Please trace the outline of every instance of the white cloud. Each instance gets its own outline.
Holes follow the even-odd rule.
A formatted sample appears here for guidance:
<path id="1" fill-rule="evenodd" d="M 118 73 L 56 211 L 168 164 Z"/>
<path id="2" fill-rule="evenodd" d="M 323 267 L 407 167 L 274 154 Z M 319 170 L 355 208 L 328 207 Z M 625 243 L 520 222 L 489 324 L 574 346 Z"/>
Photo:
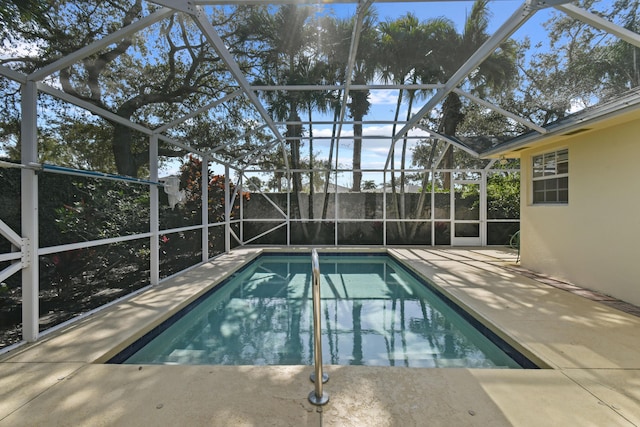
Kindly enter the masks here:
<path id="1" fill-rule="evenodd" d="M 372 105 L 397 105 L 398 90 L 392 90 L 382 89 L 380 90 L 371 90 L 370 93 L 369 100 Z"/>

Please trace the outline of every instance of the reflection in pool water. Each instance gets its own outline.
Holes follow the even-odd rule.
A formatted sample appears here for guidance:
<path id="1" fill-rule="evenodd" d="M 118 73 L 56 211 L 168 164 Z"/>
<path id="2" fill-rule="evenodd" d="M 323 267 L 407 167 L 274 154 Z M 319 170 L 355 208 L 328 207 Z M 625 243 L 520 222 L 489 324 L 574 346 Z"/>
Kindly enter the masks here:
<path id="1" fill-rule="evenodd" d="M 424 367 L 520 368 L 519 364 L 467 321 L 459 313 L 410 273 L 388 256 L 334 256 L 320 254 L 321 272 L 323 359 L 325 364 Z M 119 358 L 129 357 L 123 363 L 138 364 L 312 365 L 313 361 L 312 282 L 310 257 L 297 255 L 281 256 L 268 255 L 259 258 L 201 301 L 180 318 L 160 328 L 162 332 L 147 343 L 133 354 L 127 353 Z"/>

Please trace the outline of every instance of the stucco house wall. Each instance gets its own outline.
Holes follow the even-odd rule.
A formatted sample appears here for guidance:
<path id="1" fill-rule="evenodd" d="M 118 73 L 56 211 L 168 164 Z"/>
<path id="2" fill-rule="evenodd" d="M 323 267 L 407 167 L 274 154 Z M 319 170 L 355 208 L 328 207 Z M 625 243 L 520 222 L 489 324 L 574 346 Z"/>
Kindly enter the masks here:
<path id="1" fill-rule="evenodd" d="M 628 122 L 614 123 L 586 132 L 560 138 L 549 144 L 536 146 L 521 151 L 521 262 L 524 267 L 556 276 L 586 288 L 592 289 L 640 306 L 640 119 Z M 564 205 L 533 205 L 531 188 L 532 170 L 532 156 L 568 147 L 569 157 L 569 203 Z"/>

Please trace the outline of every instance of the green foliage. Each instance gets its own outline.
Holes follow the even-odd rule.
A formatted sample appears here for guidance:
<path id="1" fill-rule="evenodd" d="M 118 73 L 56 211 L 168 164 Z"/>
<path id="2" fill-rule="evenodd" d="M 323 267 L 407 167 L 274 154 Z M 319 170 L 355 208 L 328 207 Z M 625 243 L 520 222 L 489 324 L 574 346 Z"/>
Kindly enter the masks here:
<path id="1" fill-rule="evenodd" d="M 105 180 L 53 174 L 42 174 L 40 178 L 40 240 L 43 247 L 144 233 L 149 230 L 150 194 L 147 186 Z M 43 282 L 56 286 L 59 294 L 62 286 L 83 271 L 105 273 L 116 266 L 128 261 L 138 271 L 148 270 L 149 246 L 146 242 L 137 247 L 125 242 L 111 245 L 59 253 L 45 258 L 44 262 L 46 266 Z M 202 162 L 191 157 L 181 168 L 181 187 L 186 193 L 186 199 L 172 210 L 168 205 L 165 191 L 159 191 L 161 223 L 161 229 L 180 228 L 194 223 L 201 224 L 201 178 Z M 161 250 L 164 255 L 161 259 L 161 270 L 167 275 L 185 268 L 200 260 L 201 246 L 200 230 L 165 234 L 160 239 Z M 224 176 L 212 175 L 209 181 L 209 223 L 224 222 L 225 209 Z M 224 227 L 214 227 L 209 240 L 211 251 L 224 244 Z M 238 215 L 239 204 L 237 200 L 231 215 Z M 248 192 L 241 197 L 250 198 Z"/>
<path id="2" fill-rule="evenodd" d="M 147 186 L 51 173 L 42 173 L 38 175 L 39 189 L 39 243 L 41 247 L 50 247 L 59 245 L 104 239 L 147 232 L 149 220 L 149 192 Z M 100 305 L 145 285 L 148 280 L 149 261 L 148 240 L 140 240 L 116 243 L 43 255 L 39 258 L 40 272 L 41 308 L 50 314 L 48 319 L 55 324 L 77 314 Z M 14 220 L 19 221 L 19 214 Z"/>
<path id="3" fill-rule="evenodd" d="M 55 209 L 55 222 L 62 235 L 74 235 L 74 241 L 86 241 L 109 238 L 144 232 L 149 219 L 149 193 L 147 187 L 120 185 L 107 181 L 93 181 L 86 180 L 72 182 L 74 196 L 70 201 Z"/>
<path id="4" fill-rule="evenodd" d="M 190 17 L 177 13 L 58 72 L 54 77 L 64 91 L 132 121 L 154 127 L 168 122 L 225 95 L 238 86 Z M 542 125 L 562 117 L 578 105 L 608 99 L 640 82 L 640 56 L 638 48 L 560 13 L 546 24 L 551 38 L 548 48 L 533 56 L 522 53 L 530 44 L 504 43 L 461 83 L 460 88 Z M 279 7 L 255 6 L 208 9 L 209 18 L 242 69 L 258 84 L 298 84 L 345 83 L 345 70 L 354 18 L 338 19 L 311 6 L 290 4 Z M 444 17 L 421 22 L 412 13 L 393 20 L 379 21 L 373 9 L 366 10 L 351 78 L 353 84 L 370 83 L 376 75 L 398 83 L 444 83 L 489 36 L 490 11 L 487 0 L 475 0 L 461 30 Z M 28 0 L 3 0 L 0 4 L 0 15 L 10 36 L 5 63 L 27 74 L 149 15 L 158 7 L 142 0 L 114 0 L 103 2 Z M 112 123 L 72 111 L 68 104 L 58 101 L 45 103 L 48 114 L 39 132 L 44 162 L 135 175 L 144 174 L 148 158 L 146 138 Z M 222 147 L 216 152 L 226 159 L 246 155 L 268 139 L 259 132 L 246 137 L 248 129 L 255 129 L 257 114 L 246 105 L 246 97 L 237 97 L 168 131 L 169 135 L 199 148 Z M 522 125 L 452 92 L 431 114 L 426 124 L 452 136 L 497 135 L 511 136 L 524 130 Z M 275 118 L 299 118 L 303 111 L 330 112 L 341 98 L 341 91 L 260 91 Z M 17 85 L 1 80 L 3 111 L 0 141 L 4 150 L 17 159 L 20 116 L 16 107 Z M 627 29 L 638 32 L 638 1 L 621 0 L 614 2 L 581 1 L 581 6 Z M 366 115 L 370 106 L 368 90 L 351 90 L 347 113 L 356 120 Z M 399 94 L 396 118 L 404 102 L 410 118 L 414 100 L 429 93 L 402 89 Z M 303 168 L 300 143 L 290 141 L 291 166 Z M 354 169 L 360 165 L 360 128 L 354 125 Z M 311 135 L 312 127 L 295 126 L 288 129 L 289 136 Z M 458 159 L 448 152 L 442 164 L 451 168 Z M 161 155 L 184 156 L 184 151 L 163 149 Z M 294 174 L 294 191 L 303 191 L 299 174 Z M 25 44 L 34 49 L 27 55 L 17 53 Z M 354 190 L 359 190 L 361 177 L 354 172 Z M 521 68 L 520 81 L 514 80 L 517 65 Z M 403 140 L 403 164 L 407 146 Z"/>
<path id="5" fill-rule="evenodd" d="M 214 49 L 202 40 L 201 32 L 193 22 L 181 14 L 176 14 L 129 37 L 125 38 L 62 70 L 56 76 L 63 91 L 126 119 L 154 128 L 191 112 L 230 92 L 235 83 Z M 6 55 L 13 68 L 28 74 L 47 65 L 61 57 L 78 50 L 150 14 L 157 8 L 140 0 L 115 0 L 95 3 L 64 0 L 52 3 L 48 19 L 33 27 L 18 26 L 11 29 L 12 37 Z M 55 159 L 55 164 L 85 163 L 86 151 L 109 152 L 99 169 L 130 176 L 143 174 L 149 158 L 147 140 L 140 142 L 140 135 L 117 122 L 97 124 L 101 129 L 85 126 L 85 122 L 98 123 L 87 115 L 78 115 L 65 102 L 53 101 L 46 109 L 49 113 L 42 122 L 41 131 L 60 142 L 79 144 L 74 128 L 84 127 L 95 143 L 74 157 Z M 247 105 L 246 97 L 236 97 L 225 105 L 210 110 L 193 119 L 197 126 L 179 125 L 169 131 L 171 137 L 187 139 L 194 147 L 210 147 L 214 145 L 237 146 L 238 136 L 245 133 L 255 115 Z M 214 23 L 230 49 L 237 49 L 234 27 L 243 19 L 242 8 L 236 10 L 218 9 L 207 17 Z M 14 111 L 1 119 L 5 123 L 16 123 L 19 112 Z M 19 53 L 21 45 L 34 46 L 33 56 Z M 183 156 L 184 152 L 175 149 L 160 152 L 165 156 Z M 69 128 L 64 129 L 49 121 L 53 116 Z M 12 140 L 14 147 L 18 139 L 16 131 Z M 97 164 L 97 155 L 91 161 Z M 35 4 L 39 0 L 28 0 Z"/>
<path id="6" fill-rule="evenodd" d="M 0 210 L 0 219 L 8 225 L 8 226 L 20 235 L 21 225 L 20 217 L 21 209 L 20 197 L 21 193 L 21 174 L 19 169 L 0 168 L 0 188 L 3 188 L 0 192 L 0 206 L 3 206 Z M 0 238 L 0 253 L 4 253 L 1 249 L 6 249 L 6 252 L 9 252 L 9 245 L 7 239 Z M 6 161 L 7 159 L 0 157 L 0 160 Z"/>
<path id="7" fill-rule="evenodd" d="M 202 224 L 202 161 L 193 156 L 189 156 L 180 169 L 180 188 L 185 194 L 184 200 L 173 208 L 169 207 L 166 194 L 161 191 L 160 206 L 160 230 L 168 230 L 193 225 Z M 201 260 L 202 243 L 200 230 L 164 234 L 160 237 L 161 263 L 161 277 L 175 273 L 196 263 Z M 208 171 L 208 224 L 221 223 L 225 221 L 225 177 L 221 175 L 216 175 Z M 209 227 L 208 242 L 209 255 L 213 256 L 225 247 L 224 226 Z M 237 197 L 231 212 L 231 219 L 239 215 L 239 200 Z M 230 195 L 233 196 L 235 186 L 230 182 Z M 250 193 L 244 193 L 240 196 L 248 200 Z"/>
<path id="8" fill-rule="evenodd" d="M 574 111 L 612 99 L 640 84 L 640 49 L 601 30 L 558 11 L 545 25 L 550 35 L 548 46 L 542 43 L 533 47 L 539 51 L 532 55 L 520 55 L 519 66 L 522 71 L 521 82 L 513 100 L 505 106 L 538 124 L 544 125 L 564 117 Z M 640 28 L 639 2 L 635 0 L 623 0 L 612 2 L 597 2 L 590 0 L 582 0 L 576 5 L 620 26 L 637 33 Z M 532 48 L 530 40 L 525 40 L 520 47 L 521 53 Z"/>
<path id="9" fill-rule="evenodd" d="M 482 106 L 475 104 L 465 105 L 464 119 L 459 125 L 457 129 L 459 136 L 472 138 L 480 136 L 489 139 L 493 137 L 500 137 L 501 142 L 507 137 L 514 137 L 527 130 L 520 124 L 493 110 L 489 110 Z M 496 99 L 496 104 L 501 105 L 505 102 L 501 99 Z"/>
<path id="10" fill-rule="evenodd" d="M 173 209 L 177 212 L 180 210 L 190 212 L 201 212 L 202 208 L 202 161 L 194 156 L 189 156 L 188 160 L 183 164 L 180 170 L 180 189 L 185 191 L 186 196 L 184 202 Z M 209 222 L 221 222 L 225 221 L 225 178 L 223 175 L 216 175 L 208 171 L 208 198 Z M 238 215 L 239 203 L 236 198 L 236 203 L 231 212 L 232 218 Z M 229 183 L 231 197 L 235 189 L 234 183 Z M 243 193 L 242 197 L 249 198 L 249 193 Z"/>
<path id="11" fill-rule="evenodd" d="M 490 219 L 520 219 L 520 173 L 499 172 L 490 174 L 487 179 L 487 217 Z"/>
<path id="12" fill-rule="evenodd" d="M 256 176 L 252 176 L 247 179 L 247 182 L 246 187 L 251 190 L 261 190 L 264 184 L 260 178 Z"/>
<path id="13" fill-rule="evenodd" d="M 377 186 L 374 180 L 363 180 L 362 183 L 361 189 L 364 191 L 371 191 L 376 189 L 378 187 Z"/>
<path id="14" fill-rule="evenodd" d="M 102 239 L 142 233 L 148 230 L 149 214 L 149 193 L 148 186 L 98 179 L 52 174 L 42 174 L 39 179 L 40 207 L 40 238 L 42 246 L 52 246 L 69 243 Z"/>
<path id="15" fill-rule="evenodd" d="M 437 178 L 434 185 L 430 180 L 425 186 L 418 189 L 418 193 L 430 194 L 432 191 L 432 188 L 435 193 L 450 193 L 451 190 L 443 188 L 443 180 Z M 422 178 L 421 176 L 419 177 L 414 177 L 416 182 L 420 182 Z"/>
<path id="16" fill-rule="evenodd" d="M 7 39 L 11 40 L 13 32 L 19 29 L 26 30 L 45 23 L 48 19 L 47 10 L 49 7 L 49 0 L 0 0 L 0 43 L 3 43 Z"/>

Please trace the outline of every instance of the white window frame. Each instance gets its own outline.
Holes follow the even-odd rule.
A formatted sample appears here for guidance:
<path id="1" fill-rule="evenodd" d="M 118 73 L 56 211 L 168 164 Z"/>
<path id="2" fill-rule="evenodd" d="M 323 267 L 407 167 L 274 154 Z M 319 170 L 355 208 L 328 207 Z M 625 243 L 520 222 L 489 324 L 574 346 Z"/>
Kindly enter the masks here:
<path id="1" fill-rule="evenodd" d="M 534 155 L 532 156 L 531 161 L 532 172 L 531 175 L 531 203 L 534 205 L 564 205 L 568 204 L 569 180 L 569 157 L 568 148 L 562 148 L 557 150 Z M 535 187 L 542 182 L 545 188 L 540 190 Z"/>

